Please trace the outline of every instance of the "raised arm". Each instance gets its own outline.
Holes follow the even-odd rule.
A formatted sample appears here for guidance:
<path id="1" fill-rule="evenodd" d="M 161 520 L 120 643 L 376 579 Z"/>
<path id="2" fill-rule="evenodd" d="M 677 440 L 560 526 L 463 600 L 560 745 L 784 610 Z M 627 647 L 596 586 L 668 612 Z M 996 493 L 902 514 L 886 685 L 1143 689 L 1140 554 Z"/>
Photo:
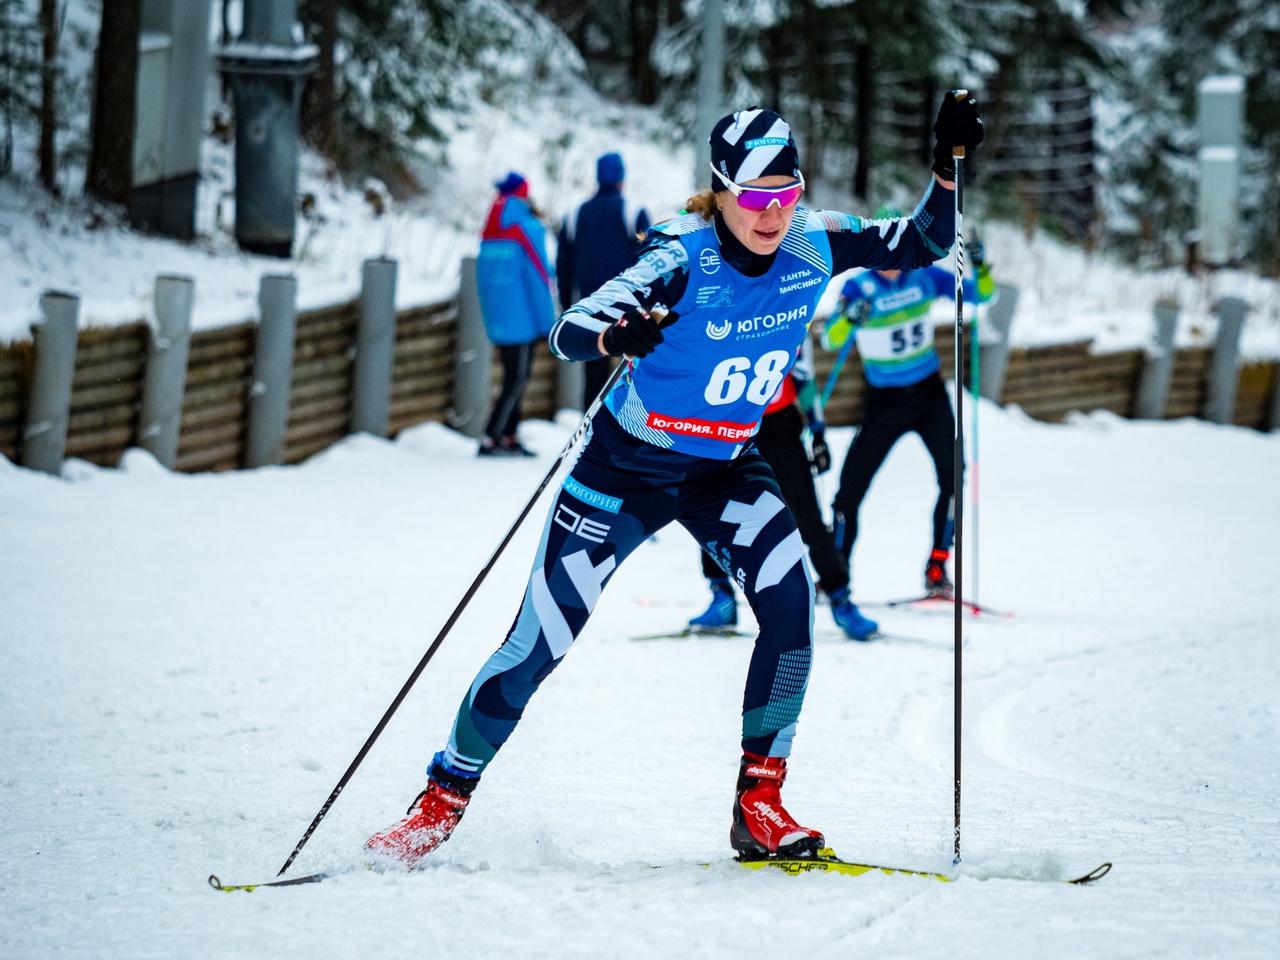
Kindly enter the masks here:
<path id="1" fill-rule="evenodd" d="M 552 329 L 549 340 L 553 353 L 564 360 L 590 360 L 602 356 L 599 339 L 604 330 L 631 310 L 649 311 L 658 306 L 669 308 L 680 300 L 687 285 L 689 264 L 685 247 L 670 236 L 656 235 L 646 242 L 635 264 L 568 309 Z"/>

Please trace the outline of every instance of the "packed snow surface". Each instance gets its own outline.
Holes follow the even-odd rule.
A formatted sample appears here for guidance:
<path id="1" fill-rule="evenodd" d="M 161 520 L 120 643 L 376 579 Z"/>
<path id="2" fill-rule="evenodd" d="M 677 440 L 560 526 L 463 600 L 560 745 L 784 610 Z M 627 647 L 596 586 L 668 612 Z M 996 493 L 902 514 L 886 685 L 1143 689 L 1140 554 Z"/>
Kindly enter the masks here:
<path id="1" fill-rule="evenodd" d="M 952 617 L 871 606 L 919 589 L 934 491 L 931 465 L 914 437 L 897 446 L 867 498 L 856 559 L 856 595 L 890 636 L 864 645 L 843 640 L 824 607 L 817 611 L 815 665 L 784 798 L 846 858 L 954 874 L 954 884 L 903 876 L 789 876 L 743 870 L 728 860 L 729 809 L 738 758 L 739 706 L 751 639 L 633 640 L 680 626 L 708 600 L 693 541 L 677 527 L 664 531 L 620 569 L 590 623 L 488 772 L 457 834 L 417 873 L 359 870 L 363 839 L 403 814 L 476 669 L 500 641 L 518 605 L 546 508 L 539 504 L 290 873 L 357 868 L 317 886 L 218 894 L 205 883 L 210 872 L 230 883 L 270 880 L 569 436 L 573 418 L 524 424 L 523 437 L 541 456 L 528 462 L 477 460 L 473 442 L 432 423 L 406 431 L 395 443 L 357 436 L 299 466 L 213 475 L 173 475 L 136 450 L 114 471 L 71 461 L 59 479 L 0 464 L 0 957 L 960 957 L 1272 957 L 1280 930 L 1280 643 L 1274 544 L 1280 539 L 1280 436 L 1194 422 L 1136 423 L 1098 414 L 1051 426 L 984 405 L 980 439 L 981 509 L 965 580 L 1016 618 L 965 623 L 963 863 L 952 868 Z M 1094 887 L 1057 883 L 1106 861 L 1116 868 Z M 838 459 L 852 433 L 831 430 Z"/>

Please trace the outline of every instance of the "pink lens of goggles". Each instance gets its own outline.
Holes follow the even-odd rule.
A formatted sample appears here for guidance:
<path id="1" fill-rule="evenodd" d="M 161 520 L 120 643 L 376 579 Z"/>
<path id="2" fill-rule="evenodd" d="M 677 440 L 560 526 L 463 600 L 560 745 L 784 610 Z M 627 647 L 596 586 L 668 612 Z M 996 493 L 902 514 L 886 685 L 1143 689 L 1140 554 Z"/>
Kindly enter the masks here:
<path id="1" fill-rule="evenodd" d="M 737 201 L 742 208 L 752 211 L 761 211 L 765 210 L 774 203 L 785 209 L 797 203 L 803 191 L 803 184 L 798 183 L 787 187 L 770 189 L 746 187 L 741 188 L 741 192 L 737 194 Z"/>

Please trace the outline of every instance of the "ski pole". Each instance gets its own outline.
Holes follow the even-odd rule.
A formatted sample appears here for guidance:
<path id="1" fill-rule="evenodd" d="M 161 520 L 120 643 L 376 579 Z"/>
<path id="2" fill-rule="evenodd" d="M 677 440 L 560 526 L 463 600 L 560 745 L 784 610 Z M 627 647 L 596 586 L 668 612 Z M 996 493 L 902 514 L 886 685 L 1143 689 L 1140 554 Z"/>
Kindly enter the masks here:
<path id="1" fill-rule="evenodd" d="M 831 371 L 826 380 L 819 401 L 822 407 L 825 408 L 830 397 L 833 392 L 839 375 L 854 345 L 855 339 L 851 330 L 848 338 L 840 350 Z"/>
<path id="2" fill-rule="evenodd" d="M 954 360 L 956 405 L 954 460 L 954 523 L 955 545 L 954 622 L 954 693 L 953 697 L 954 769 L 954 864 L 960 863 L 961 813 L 961 749 L 963 649 L 962 636 L 963 599 L 962 576 L 963 488 L 963 374 L 962 350 L 964 342 L 963 287 L 964 261 L 963 231 L 964 145 L 955 145 L 953 149 L 955 196 L 955 299 Z M 952 94 L 958 102 L 969 96 L 967 90 L 955 90 Z"/>
<path id="3" fill-rule="evenodd" d="M 628 362 L 625 357 L 614 370 L 582 418 L 578 426 L 487 562 L 473 581 L 417 665 L 321 807 L 277 874 L 282 875 L 287 871 L 367 755 L 483 582 L 515 535 L 521 525 L 571 450 L 584 436 L 589 425 L 601 406 L 605 397 L 627 368 Z"/>
<path id="4" fill-rule="evenodd" d="M 969 505 L 973 510 L 973 517 L 969 524 L 969 534 L 974 546 L 969 549 L 969 558 L 973 565 L 973 602 L 978 604 L 978 402 L 982 397 L 982 344 L 978 339 L 982 309 L 974 300 L 973 319 L 969 325 L 969 396 L 973 403 L 973 439 L 968 443 L 973 449 L 973 461 L 970 465 L 969 476 L 969 489 L 974 498 Z M 974 297 L 980 296 L 975 286 Z M 975 283 L 981 282 L 975 273 Z"/>

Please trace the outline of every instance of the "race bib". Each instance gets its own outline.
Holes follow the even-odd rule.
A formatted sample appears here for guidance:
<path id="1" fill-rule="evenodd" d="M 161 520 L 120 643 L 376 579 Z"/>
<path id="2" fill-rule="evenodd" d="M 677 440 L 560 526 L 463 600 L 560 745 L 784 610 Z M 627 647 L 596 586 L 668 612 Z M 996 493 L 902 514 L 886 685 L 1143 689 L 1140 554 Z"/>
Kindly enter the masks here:
<path id="1" fill-rule="evenodd" d="M 894 361 L 912 358 L 932 348 L 934 340 L 933 324 L 924 316 L 884 327 L 859 327 L 856 332 L 858 352 L 864 360 L 879 361 Z"/>

